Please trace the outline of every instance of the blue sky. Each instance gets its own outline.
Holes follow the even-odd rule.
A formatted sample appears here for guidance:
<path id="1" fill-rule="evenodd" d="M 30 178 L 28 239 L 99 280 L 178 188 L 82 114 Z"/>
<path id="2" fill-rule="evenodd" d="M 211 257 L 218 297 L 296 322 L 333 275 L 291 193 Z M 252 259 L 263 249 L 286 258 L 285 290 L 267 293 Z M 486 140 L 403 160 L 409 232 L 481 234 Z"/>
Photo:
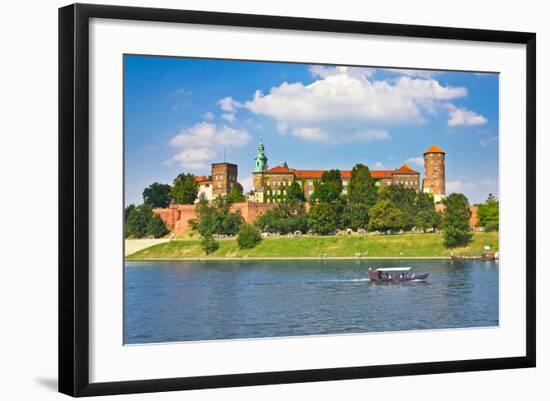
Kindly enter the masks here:
<path id="1" fill-rule="evenodd" d="M 311 169 L 350 169 L 357 163 L 367 164 L 371 169 L 396 169 L 405 162 L 423 174 L 422 154 L 434 143 L 446 151 L 446 173 L 447 193 L 462 192 L 474 203 L 481 202 L 491 193 L 498 194 L 498 75 L 476 73 L 240 61 L 126 55 L 124 59 L 125 77 L 125 203 L 142 203 L 142 190 L 153 182 L 171 183 L 174 177 L 183 172 L 207 176 L 210 171 L 210 163 L 223 161 L 225 148 L 226 161 L 239 164 L 239 180 L 246 189 L 251 189 L 251 175 L 258 142 L 263 137 L 270 167 L 286 160 L 290 168 Z"/>

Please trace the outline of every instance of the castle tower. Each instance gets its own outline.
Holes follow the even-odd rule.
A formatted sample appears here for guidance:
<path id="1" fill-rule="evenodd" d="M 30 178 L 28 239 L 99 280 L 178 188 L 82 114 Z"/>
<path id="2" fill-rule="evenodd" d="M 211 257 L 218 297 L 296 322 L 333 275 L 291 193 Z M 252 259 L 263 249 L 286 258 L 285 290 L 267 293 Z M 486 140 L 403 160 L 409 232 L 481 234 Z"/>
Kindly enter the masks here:
<path id="1" fill-rule="evenodd" d="M 225 162 L 221 163 L 214 163 L 211 165 L 212 179 L 212 194 L 214 198 L 221 195 L 226 196 L 237 182 L 238 170 L 238 166 L 235 164 Z"/>
<path id="2" fill-rule="evenodd" d="M 260 138 L 260 142 L 258 146 L 258 150 L 257 154 L 255 158 L 255 164 L 253 172 L 254 185 L 254 189 L 257 190 L 263 189 L 263 180 L 264 174 L 268 168 L 268 160 L 266 155 L 264 146 L 262 141 Z"/>
<path id="3" fill-rule="evenodd" d="M 440 202 L 445 196 L 445 152 L 436 145 L 433 145 L 424 153 L 425 175 L 423 182 L 423 192 L 432 193 L 434 197 L 434 202 Z"/>
<path id="4" fill-rule="evenodd" d="M 258 147 L 258 152 L 255 158 L 255 166 L 253 171 L 256 172 L 265 172 L 268 168 L 267 161 L 268 161 L 267 157 L 265 153 L 265 149 L 263 143 L 261 138 Z"/>

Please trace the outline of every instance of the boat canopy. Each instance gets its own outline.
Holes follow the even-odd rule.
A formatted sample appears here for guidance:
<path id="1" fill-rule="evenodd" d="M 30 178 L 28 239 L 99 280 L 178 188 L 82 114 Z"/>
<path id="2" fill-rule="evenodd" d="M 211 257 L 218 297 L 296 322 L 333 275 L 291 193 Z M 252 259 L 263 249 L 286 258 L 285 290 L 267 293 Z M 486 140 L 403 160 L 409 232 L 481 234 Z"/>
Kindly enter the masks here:
<path id="1" fill-rule="evenodd" d="M 378 268 L 374 271 L 385 272 L 402 272 L 409 271 L 413 268 L 411 267 L 393 267 L 389 268 Z"/>

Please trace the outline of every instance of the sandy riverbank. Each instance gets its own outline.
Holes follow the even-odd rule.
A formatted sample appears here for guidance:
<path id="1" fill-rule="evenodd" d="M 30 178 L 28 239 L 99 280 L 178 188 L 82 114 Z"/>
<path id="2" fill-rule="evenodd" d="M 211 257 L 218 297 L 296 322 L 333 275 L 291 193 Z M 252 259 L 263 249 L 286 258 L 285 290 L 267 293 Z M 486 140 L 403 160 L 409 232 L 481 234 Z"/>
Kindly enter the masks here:
<path id="1" fill-rule="evenodd" d="M 126 256 L 158 244 L 164 243 L 169 241 L 169 239 L 160 238 L 162 239 L 125 239 L 125 243 L 124 254 Z"/>

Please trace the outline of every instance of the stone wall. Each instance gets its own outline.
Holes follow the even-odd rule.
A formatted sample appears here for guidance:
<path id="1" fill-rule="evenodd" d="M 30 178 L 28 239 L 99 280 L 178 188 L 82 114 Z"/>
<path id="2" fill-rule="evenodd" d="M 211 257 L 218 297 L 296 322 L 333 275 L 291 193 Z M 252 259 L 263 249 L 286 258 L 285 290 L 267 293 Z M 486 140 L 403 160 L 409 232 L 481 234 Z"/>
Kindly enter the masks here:
<path id="1" fill-rule="evenodd" d="M 154 213 L 159 215 L 169 230 L 176 235 L 180 234 L 190 229 L 189 220 L 198 218 L 195 210 L 196 205 L 171 204 L 168 208 L 159 208 L 153 209 Z M 236 203 L 231 206 L 231 212 L 239 211 L 246 223 L 253 224 L 257 218 L 269 210 L 277 207 L 277 204 L 267 203 L 241 202 L 243 203 Z M 475 228 L 478 224 L 477 206 L 470 205 L 471 212 L 470 227 Z M 441 203 L 437 203 L 436 210 L 442 213 L 445 209 L 445 205 Z M 309 203 L 306 203 L 306 211 L 309 211 Z"/>
<path id="2" fill-rule="evenodd" d="M 154 213 L 160 216 L 167 227 L 173 234 L 177 235 L 191 229 L 189 224 L 189 220 L 197 218 L 196 209 L 196 205 L 171 204 L 168 208 L 159 208 L 153 209 Z M 270 204 L 247 202 L 240 203 L 236 203 L 231 206 L 231 211 L 234 212 L 239 211 L 246 223 L 253 224 L 257 218 L 267 211 L 278 206 L 275 204 Z"/>

